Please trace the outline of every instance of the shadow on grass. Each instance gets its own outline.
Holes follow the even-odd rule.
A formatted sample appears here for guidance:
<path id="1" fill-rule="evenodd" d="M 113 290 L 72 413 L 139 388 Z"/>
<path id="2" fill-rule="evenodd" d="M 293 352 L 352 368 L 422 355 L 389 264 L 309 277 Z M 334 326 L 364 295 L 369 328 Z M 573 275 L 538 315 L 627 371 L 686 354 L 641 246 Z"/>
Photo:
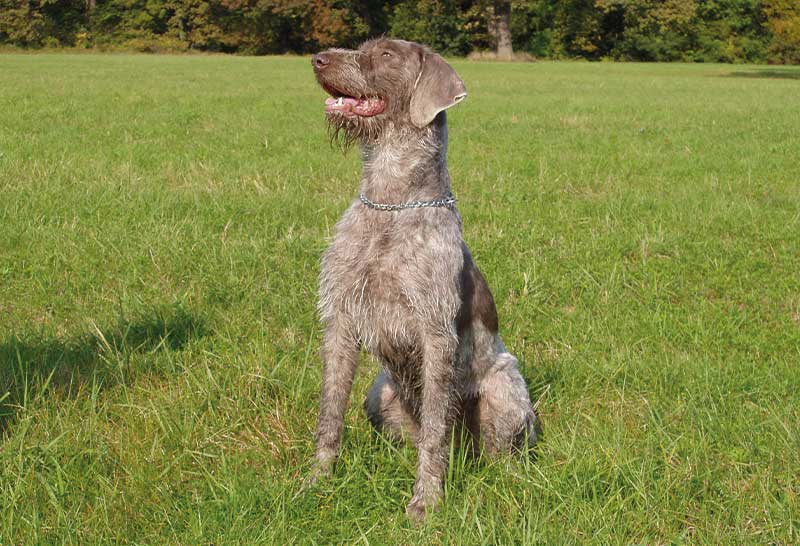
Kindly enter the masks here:
<path id="1" fill-rule="evenodd" d="M 751 78 L 776 79 L 793 79 L 800 80 L 800 70 L 788 69 L 779 69 L 764 69 L 732 72 L 725 74 L 724 77 Z"/>
<path id="2" fill-rule="evenodd" d="M 93 332 L 71 339 L 62 339 L 58 337 L 12 337 L 0 343 L 0 435 L 9 428 L 17 413 L 29 403 L 52 389 L 57 389 L 70 397 L 76 396 L 84 386 L 93 382 L 104 389 L 126 380 L 126 375 L 144 370 L 132 370 L 127 365 L 132 355 L 170 351 L 179 351 L 190 341 L 208 334 L 203 320 L 177 305 L 163 310 L 156 310 L 133 319 L 121 319 L 115 327 L 106 329 L 96 328 Z"/>

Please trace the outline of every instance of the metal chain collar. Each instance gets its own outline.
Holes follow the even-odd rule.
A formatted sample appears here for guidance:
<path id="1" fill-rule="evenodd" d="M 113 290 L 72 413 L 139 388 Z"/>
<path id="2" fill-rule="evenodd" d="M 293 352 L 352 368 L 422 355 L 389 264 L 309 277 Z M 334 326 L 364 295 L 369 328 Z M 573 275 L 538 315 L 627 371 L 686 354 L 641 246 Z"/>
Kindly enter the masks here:
<path id="1" fill-rule="evenodd" d="M 365 196 L 364 193 L 360 193 L 359 198 L 364 205 L 371 209 L 383 211 L 395 211 L 407 209 L 413 209 L 427 207 L 448 207 L 454 204 L 456 200 L 450 192 L 446 197 L 428 201 L 418 201 L 396 204 L 375 203 Z"/>

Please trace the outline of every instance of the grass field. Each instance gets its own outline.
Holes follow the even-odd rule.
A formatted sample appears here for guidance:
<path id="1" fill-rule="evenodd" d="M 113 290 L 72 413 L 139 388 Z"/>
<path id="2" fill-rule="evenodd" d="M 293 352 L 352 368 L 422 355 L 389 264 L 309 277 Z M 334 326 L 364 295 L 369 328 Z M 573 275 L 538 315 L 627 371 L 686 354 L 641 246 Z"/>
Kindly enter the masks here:
<path id="1" fill-rule="evenodd" d="M 800 531 L 800 69 L 749 66 L 546 63 L 502 65 L 454 61 L 471 95 L 450 114 L 450 168 L 469 244 L 496 295 L 505 343 L 518 355 L 546 429 L 535 459 L 472 460 L 453 452 L 443 506 L 418 530 L 403 516 L 413 480 L 415 452 L 374 437 L 359 407 L 377 365 L 364 357 L 347 420 L 343 454 L 333 479 L 310 492 L 298 492 L 312 455 L 320 370 L 315 300 L 318 259 L 335 222 L 357 190 L 358 151 L 345 155 L 328 145 L 323 119 L 324 93 L 315 86 L 307 58 L 0 55 L 0 544 L 136 542 L 140 544 L 317 543 L 799 543 Z"/>

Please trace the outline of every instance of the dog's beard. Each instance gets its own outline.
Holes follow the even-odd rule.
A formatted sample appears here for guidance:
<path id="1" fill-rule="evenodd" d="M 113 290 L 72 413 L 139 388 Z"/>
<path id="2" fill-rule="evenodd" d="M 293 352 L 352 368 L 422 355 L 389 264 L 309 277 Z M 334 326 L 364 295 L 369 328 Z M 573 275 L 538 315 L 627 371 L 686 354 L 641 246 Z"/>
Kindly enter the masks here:
<path id="1" fill-rule="evenodd" d="M 357 143 L 368 143 L 377 140 L 382 131 L 382 124 L 380 120 L 375 117 L 350 117 L 335 113 L 327 115 L 328 127 L 328 131 L 332 145 L 336 142 L 344 152 Z"/>

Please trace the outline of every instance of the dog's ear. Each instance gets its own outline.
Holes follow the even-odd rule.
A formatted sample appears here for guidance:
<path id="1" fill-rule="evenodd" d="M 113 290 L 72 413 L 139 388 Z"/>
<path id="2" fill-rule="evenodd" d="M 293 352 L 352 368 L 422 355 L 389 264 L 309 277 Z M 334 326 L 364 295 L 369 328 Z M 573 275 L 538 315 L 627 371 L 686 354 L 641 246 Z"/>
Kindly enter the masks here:
<path id="1" fill-rule="evenodd" d="M 422 128 L 431 123 L 438 113 L 453 106 L 463 100 L 467 94 L 465 86 L 452 67 L 448 64 L 439 55 L 429 52 L 423 53 L 422 67 L 414 87 L 410 102 L 410 115 L 412 123 L 417 127 Z"/>

